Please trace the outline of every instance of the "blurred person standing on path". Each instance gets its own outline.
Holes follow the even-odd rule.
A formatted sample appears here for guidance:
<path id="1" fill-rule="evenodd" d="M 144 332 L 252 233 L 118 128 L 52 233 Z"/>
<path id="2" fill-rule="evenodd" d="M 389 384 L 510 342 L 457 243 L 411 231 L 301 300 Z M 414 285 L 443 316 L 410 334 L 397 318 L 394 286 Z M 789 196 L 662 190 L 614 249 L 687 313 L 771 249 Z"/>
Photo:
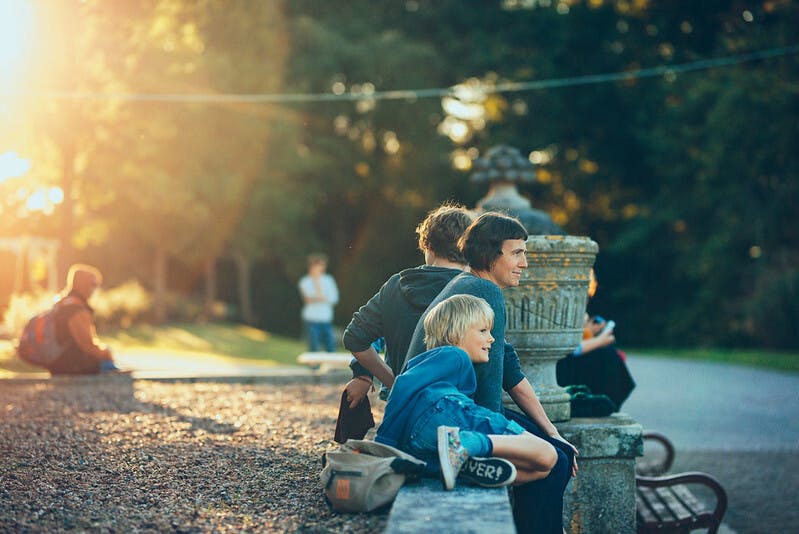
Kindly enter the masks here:
<path id="1" fill-rule="evenodd" d="M 415 230 L 418 237 L 418 248 L 423 253 L 425 261 L 424 265 L 403 270 L 391 276 L 374 296 L 354 314 L 343 335 L 343 344 L 355 357 L 350 366 L 353 371 L 353 379 L 345 386 L 344 397 L 350 408 L 355 408 L 366 396 L 372 386 L 372 376 L 376 376 L 385 386 L 384 399 L 402 367 L 413 332 L 420 317 L 430 303 L 450 280 L 466 268 L 466 260 L 457 247 L 458 240 L 475 217 L 463 206 L 445 203 L 430 212 Z M 385 362 L 380 358 L 372 344 L 382 337 L 385 341 Z"/>
<path id="2" fill-rule="evenodd" d="M 333 277 L 325 272 L 327 267 L 328 260 L 324 254 L 311 254 L 308 258 L 308 273 L 300 279 L 298 286 L 304 302 L 301 315 L 305 325 L 310 351 L 315 352 L 319 350 L 320 344 L 323 344 L 327 352 L 334 352 L 336 347 L 332 326 L 333 314 L 333 307 L 338 302 L 339 296 L 337 285 Z"/>
<path id="3" fill-rule="evenodd" d="M 503 289 L 518 286 L 523 272 L 527 266 L 526 253 L 527 231 L 518 219 L 497 212 L 486 212 L 479 216 L 469 227 L 460 239 L 459 248 L 468 262 L 470 270 L 454 277 L 432 302 L 416 326 L 406 359 L 406 363 L 426 350 L 424 318 L 434 306 L 453 295 L 466 294 L 485 299 L 494 311 L 494 320 L 490 335 L 496 340 L 491 344 L 488 362 L 475 365 L 477 383 L 473 398 L 476 404 L 502 414 L 535 436 L 542 447 L 554 450 L 557 460 L 546 478 L 514 486 L 513 514 L 518 532 L 562 533 L 563 494 L 570 477 L 576 475 L 577 465 L 575 458 L 577 450 L 561 436 L 546 414 L 532 386 L 522 371 L 516 350 L 505 340 L 506 310 Z M 505 408 L 502 404 L 502 389 L 508 393 L 523 413 Z"/>
<path id="4" fill-rule="evenodd" d="M 94 374 L 120 371 L 113 361 L 111 350 L 97 338 L 92 309 L 87 302 L 102 282 L 102 276 L 99 270 L 93 266 L 82 264 L 74 264 L 68 269 L 67 286 L 64 291 L 65 296 L 54 305 L 56 316 L 56 337 L 60 345 L 65 347 L 64 352 L 47 368 L 52 375 Z"/>

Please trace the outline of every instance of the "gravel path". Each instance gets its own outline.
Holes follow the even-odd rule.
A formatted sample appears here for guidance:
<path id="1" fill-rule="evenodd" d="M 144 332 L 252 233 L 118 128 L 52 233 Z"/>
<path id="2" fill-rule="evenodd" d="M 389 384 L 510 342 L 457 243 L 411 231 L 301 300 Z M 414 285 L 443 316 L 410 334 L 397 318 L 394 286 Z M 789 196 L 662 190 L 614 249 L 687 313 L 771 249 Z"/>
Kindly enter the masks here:
<path id="1" fill-rule="evenodd" d="M 87 377 L 38 383 L 0 383 L 0 531 L 27 532 L 75 530 L 106 532 L 187 532 L 210 531 L 329 532 L 382 532 L 388 514 L 337 515 L 323 501 L 318 480 L 321 453 L 335 446 L 332 439 L 341 385 L 293 385 L 147 382 L 121 377 Z"/>

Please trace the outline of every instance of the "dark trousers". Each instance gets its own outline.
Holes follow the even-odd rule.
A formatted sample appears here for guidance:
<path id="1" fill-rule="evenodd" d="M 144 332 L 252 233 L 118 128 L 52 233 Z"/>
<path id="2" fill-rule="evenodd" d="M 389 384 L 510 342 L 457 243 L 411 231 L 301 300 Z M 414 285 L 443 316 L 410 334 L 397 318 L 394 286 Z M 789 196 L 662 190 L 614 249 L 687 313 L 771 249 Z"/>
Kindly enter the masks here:
<path id="1" fill-rule="evenodd" d="M 625 363 L 613 346 L 607 346 L 576 356 L 571 355 L 557 362 L 557 381 L 560 386 L 577 385 L 587 385 L 593 394 L 605 394 L 613 401 L 618 411 L 635 387 L 635 383 Z"/>
<path id="2" fill-rule="evenodd" d="M 526 430 L 552 444 L 556 449 L 558 456 L 556 464 L 546 478 L 513 487 L 513 510 L 515 526 L 519 534 L 533 533 L 556 534 L 562 534 L 563 496 L 567 484 L 571 477 L 571 467 L 573 460 L 573 452 L 570 447 L 562 442 L 544 434 L 539 427 L 524 414 L 505 408 L 503 412 L 507 418 L 516 422 Z"/>
<path id="3" fill-rule="evenodd" d="M 52 363 L 49 365 L 48 369 L 52 375 L 83 375 L 98 374 L 100 371 L 100 362 L 96 359 L 75 348 L 68 349 Z"/>

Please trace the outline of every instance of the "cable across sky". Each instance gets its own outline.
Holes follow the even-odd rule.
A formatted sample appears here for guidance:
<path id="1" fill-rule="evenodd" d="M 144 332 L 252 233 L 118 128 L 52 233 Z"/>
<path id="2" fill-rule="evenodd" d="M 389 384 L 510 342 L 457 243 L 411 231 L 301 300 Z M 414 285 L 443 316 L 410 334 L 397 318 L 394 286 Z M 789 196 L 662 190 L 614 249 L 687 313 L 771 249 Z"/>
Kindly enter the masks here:
<path id="1" fill-rule="evenodd" d="M 370 100 L 410 100 L 457 95 L 457 86 L 442 88 L 435 88 L 360 92 L 289 94 L 236 94 L 232 93 L 214 94 L 170 93 L 127 93 L 45 92 L 9 95 L 17 97 L 33 97 L 64 100 L 105 100 L 198 103 L 302 103 Z M 604 83 L 617 81 L 649 78 L 710 69 L 787 56 L 799 53 L 799 45 L 769 49 L 672 65 L 600 74 L 587 75 L 522 82 L 509 82 L 482 85 L 479 89 L 485 94 L 520 92 Z"/>

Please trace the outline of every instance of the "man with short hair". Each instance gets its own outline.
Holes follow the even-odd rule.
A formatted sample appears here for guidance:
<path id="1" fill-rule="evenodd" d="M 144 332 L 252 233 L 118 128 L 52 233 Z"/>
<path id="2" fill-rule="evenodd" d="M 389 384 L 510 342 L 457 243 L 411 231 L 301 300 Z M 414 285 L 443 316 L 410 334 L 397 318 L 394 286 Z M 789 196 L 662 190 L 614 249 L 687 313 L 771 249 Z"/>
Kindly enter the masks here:
<path id="1" fill-rule="evenodd" d="M 468 262 L 470 270 L 454 277 L 430 304 L 428 310 L 451 295 L 468 294 L 485 299 L 494 310 L 494 322 L 490 334 L 497 340 L 491 345 L 488 362 L 474 365 L 478 384 L 473 398 L 477 404 L 503 414 L 539 438 L 541 448 L 551 450 L 554 446 L 558 459 L 546 478 L 516 486 L 514 490 L 514 518 L 518 532 L 562 533 L 563 493 L 570 477 L 576 474 L 577 466 L 574 458 L 577 450 L 561 436 L 546 414 L 529 381 L 521 370 L 517 352 L 505 341 L 506 309 L 502 289 L 518 286 L 522 273 L 527 266 L 526 255 L 527 231 L 517 219 L 500 213 L 488 212 L 479 216 L 466 231 L 459 242 L 459 247 Z M 424 322 L 426 311 L 417 324 L 405 362 L 424 351 Z M 523 413 L 502 407 L 502 392 L 504 388 Z"/>
<path id="2" fill-rule="evenodd" d="M 97 338 L 93 315 L 93 310 L 88 303 L 95 290 L 102 282 L 102 275 L 96 267 L 83 264 L 75 264 L 70 267 L 67 278 L 66 294 L 54 307 L 56 318 L 56 338 L 60 345 L 65 347 L 64 352 L 49 365 L 48 369 L 52 375 L 97 374 L 103 372 L 120 372 L 114 363 L 111 350 Z"/>

